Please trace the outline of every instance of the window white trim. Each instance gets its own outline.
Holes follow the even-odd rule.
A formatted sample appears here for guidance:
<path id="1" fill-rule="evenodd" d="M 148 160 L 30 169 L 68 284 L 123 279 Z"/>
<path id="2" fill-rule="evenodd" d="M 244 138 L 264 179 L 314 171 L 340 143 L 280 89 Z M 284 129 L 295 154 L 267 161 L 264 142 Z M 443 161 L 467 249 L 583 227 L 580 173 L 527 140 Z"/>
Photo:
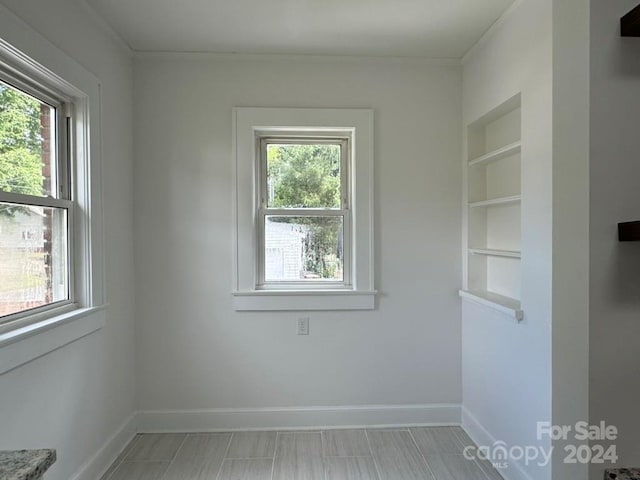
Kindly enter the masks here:
<path id="1" fill-rule="evenodd" d="M 75 150 L 73 196 L 74 202 L 73 211 L 75 227 L 68 240 L 74 244 L 74 300 L 71 304 L 27 315 L 15 323 L 3 325 L 0 335 L 0 359 L 4 370 L 5 361 L 16 366 L 39 356 L 100 328 L 104 322 L 104 314 L 98 314 L 106 305 L 104 273 L 101 148 L 100 87 L 98 79 L 24 23 L 0 4 L 0 31 L 4 32 L 0 43 L 0 59 L 5 69 L 12 70 L 19 76 L 32 78 L 36 84 L 46 84 L 58 97 L 68 99 L 74 106 L 74 136 L 72 146 Z M 26 340 L 39 348 L 28 348 Z M 12 352 L 21 351 L 19 360 Z"/>
<path id="2" fill-rule="evenodd" d="M 351 132 L 344 132 L 329 136 L 324 132 L 312 132 L 300 137 L 285 135 L 281 137 L 270 132 L 256 132 L 258 151 L 256 157 L 258 190 L 256 198 L 257 204 L 257 248 L 258 252 L 256 289 L 282 289 L 286 290 L 297 289 L 314 290 L 351 289 L 351 252 L 352 248 L 351 229 L 351 189 L 349 180 L 351 168 L 351 147 L 352 137 Z M 265 218 L 270 215 L 274 216 L 325 217 L 335 217 L 343 219 L 343 279 L 332 281 L 327 280 L 317 281 L 266 281 L 265 251 L 266 247 L 265 239 L 266 233 Z M 340 208 L 333 209 L 311 208 L 276 208 L 268 206 L 267 177 L 267 146 L 274 143 L 303 144 L 324 144 L 341 145 L 340 170 L 341 182 L 340 201 Z"/>
<path id="3" fill-rule="evenodd" d="M 235 108 L 233 112 L 234 201 L 233 288 L 235 310 L 342 310 L 375 308 L 373 230 L 373 111 L 368 109 L 250 108 Z M 315 135 L 326 133 L 328 137 L 349 136 L 351 140 L 349 187 L 351 194 L 350 230 L 351 234 L 350 265 L 350 283 L 342 288 L 322 289 L 299 285 L 288 285 L 280 289 L 260 289 L 258 264 L 258 213 L 259 201 L 257 197 L 259 176 L 257 159 L 259 144 L 258 137 L 269 135 L 305 135 Z"/>
<path id="4" fill-rule="evenodd" d="M 38 322 L 4 334 L 0 334 L 0 375 L 43 355 L 66 345 L 78 339 L 88 335 L 102 328 L 106 323 L 105 306 L 90 308 L 77 308 L 71 311 L 61 309 L 62 313 L 56 312 L 55 317 L 50 315 Z"/>

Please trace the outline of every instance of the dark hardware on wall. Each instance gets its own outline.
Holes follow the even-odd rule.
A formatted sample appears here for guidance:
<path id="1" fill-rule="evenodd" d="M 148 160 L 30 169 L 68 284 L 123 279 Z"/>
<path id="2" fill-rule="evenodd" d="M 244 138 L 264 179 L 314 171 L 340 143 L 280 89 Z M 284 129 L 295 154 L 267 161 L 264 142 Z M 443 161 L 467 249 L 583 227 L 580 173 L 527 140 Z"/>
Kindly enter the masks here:
<path id="1" fill-rule="evenodd" d="M 640 5 L 639 5 L 621 18 L 621 35 L 624 37 L 640 37 Z"/>
<path id="2" fill-rule="evenodd" d="M 618 227 L 619 241 L 640 241 L 640 221 L 620 223 L 619 222 Z"/>

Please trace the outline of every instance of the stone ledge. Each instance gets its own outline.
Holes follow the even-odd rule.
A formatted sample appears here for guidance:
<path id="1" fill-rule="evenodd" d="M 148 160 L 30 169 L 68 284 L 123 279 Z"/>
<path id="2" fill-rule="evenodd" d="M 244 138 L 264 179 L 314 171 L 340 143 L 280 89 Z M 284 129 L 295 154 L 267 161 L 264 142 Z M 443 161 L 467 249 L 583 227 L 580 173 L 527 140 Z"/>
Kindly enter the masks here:
<path id="1" fill-rule="evenodd" d="M 618 469 L 605 469 L 604 480 L 640 480 L 640 468 L 622 468 Z"/>
<path id="2" fill-rule="evenodd" d="M 28 450 L 6 451 L 0 451 L 0 478 L 3 480 L 36 480 L 42 478 L 43 475 L 56 460 L 56 451 L 52 449 L 44 449 L 40 450 Z"/>

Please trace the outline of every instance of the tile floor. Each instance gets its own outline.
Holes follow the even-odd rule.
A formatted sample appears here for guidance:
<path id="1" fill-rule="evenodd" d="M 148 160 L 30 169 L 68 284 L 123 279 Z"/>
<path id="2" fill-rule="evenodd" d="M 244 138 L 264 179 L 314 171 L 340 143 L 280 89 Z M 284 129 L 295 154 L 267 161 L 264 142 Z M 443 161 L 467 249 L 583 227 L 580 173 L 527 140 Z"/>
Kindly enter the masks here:
<path id="1" fill-rule="evenodd" d="M 430 428 L 260 432 L 250 432 L 186 434 L 147 434 L 137 435 L 101 480 L 503 480 L 490 464 L 464 459 L 463 448 L 472 442 L 460 427 L 432 427 Z"/>

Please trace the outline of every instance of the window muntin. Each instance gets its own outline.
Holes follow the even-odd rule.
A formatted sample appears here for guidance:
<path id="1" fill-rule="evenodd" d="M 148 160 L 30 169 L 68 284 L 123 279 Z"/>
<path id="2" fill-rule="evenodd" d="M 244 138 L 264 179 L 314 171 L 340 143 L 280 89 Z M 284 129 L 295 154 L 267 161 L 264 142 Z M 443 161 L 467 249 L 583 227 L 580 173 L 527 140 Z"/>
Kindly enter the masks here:
<path id="1" fill-rule="evenodd" d="M 348 163 L 350 147 L 348 138 L 313 137 L 306 132 L 306 137 L 260 137 L 259 142 L 259 169 L 260 175 L 258 196 L 258 288 L 343 288 L 350 285 L 350 225 Z"/>
<path id="2" fill-rule="evenodd" d="M 29 88 L 28 81 L 22 82 L 0 71 L 0 325 L 14 321 L 32 313 L 72 302 L 72 274 L 70 249 L 73 213 L 68 177 L 70 171 L 69 154 L 70 115 L 63 99 L 57 98 L 54 93 L 42 94 L 43 88 Z"/>

